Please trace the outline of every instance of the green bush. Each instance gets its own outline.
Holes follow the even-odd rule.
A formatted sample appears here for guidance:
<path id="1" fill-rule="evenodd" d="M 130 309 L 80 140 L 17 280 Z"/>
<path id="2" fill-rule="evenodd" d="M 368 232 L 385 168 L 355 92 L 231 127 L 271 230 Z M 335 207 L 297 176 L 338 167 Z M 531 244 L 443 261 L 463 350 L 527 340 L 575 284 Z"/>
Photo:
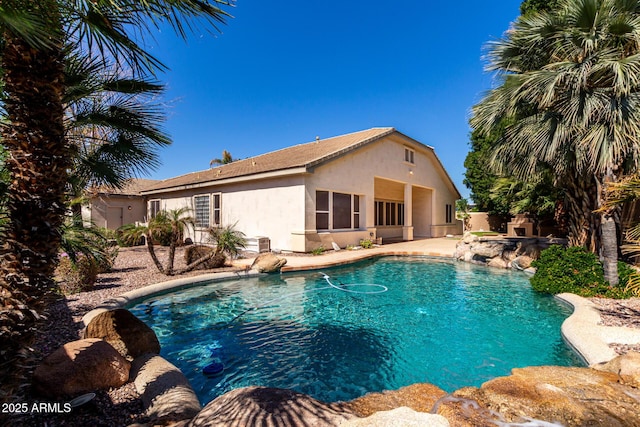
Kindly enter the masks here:
<path id="1" fill-rule="evenodd" d="M 368 239 L 364 239 L 359 241 L 360 245 L 363 249 L 369 249 L 373 247 L 373 241 Z"/>
<path id="2" fill-rule="evenodd" d="M 84 256 L 78 257 L 75 264 L 65 252 L 60 257 L 59 263 L 55 271 L 56 280 L 62 293 L 66 295 L 92 290 L 99 272 L 99 267 L 95 260 Z"/>
<path id="3" fill-rule="evenodd" d="M 583 247 L 573 247 L 565 248 L 555 245 L 541 252 L 540 258 L 531 263 L 537 270 L 534 276 L 530 279 L 533 289 L 539 292 L 554 294 L 566 292 L 586 297 L 598 296 L 610 298 L 627 298 L 628 294 L 625 289 L 629 274 L 626 264 L 618 263 L 621 276 L 620 284 L 614 287 L 610 286 L 605 280 L 602 266 L 595 254 L 588 252 Z"/>
<path id="4" fill-rule="evenodd" d="M 145 244 L 145 239 L 144 235 L 146 228 L 142 226 L 138 226 L 134 224 L 126 224 L 116 229 L 115 236 L 118 246 L 123 247 L 127 247 L 140 246 Z"/>
<path id="5" fill-rule="evenodd" d="M 314 256 L 321 255 L 327 250 L 322 246 L 319 247 L 314 249 L 311 252 Z"/>

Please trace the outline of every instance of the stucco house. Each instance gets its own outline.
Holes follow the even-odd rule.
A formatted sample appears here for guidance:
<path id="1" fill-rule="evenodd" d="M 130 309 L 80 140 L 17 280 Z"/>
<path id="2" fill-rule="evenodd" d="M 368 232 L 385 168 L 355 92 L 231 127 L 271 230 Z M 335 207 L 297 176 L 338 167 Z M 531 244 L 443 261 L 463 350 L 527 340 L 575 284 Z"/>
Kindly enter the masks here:
<path id="1" fill-rule="evenodd" d="M 138 222 L 147 222 L 147 206 L 146 199 L 139 193 L 144 189 L 158 182 L 157 180 L 143 179 L 136 178 L 128 180 L 126 184 L 120 189 L 116 189 L 108 187 L 94 187 L 89 190 L 89 203 L 82 206 L 82 217 L 85 223 L 92 223 L 97 226 L 115 230 L 123 225 Z"/>
<path id="2" fill-rule="evenodd" d="M 455 217 L 455 202 L 461 196 L 433 150 L 391 127 L 371 129 L 297 145 L 217 167 L 156 182 L 139 192 L 146 199 L 148 219 L 161 210 L 190 207 L 197 226 L 187 232 L 194 242 L 205 242 L 207 227 L 236 224 L 236 228 L 250 237 L 264 236 L 270 239 L 271 248 L 305 253 L 321 246 L 330 250 L 333 242 L 342 247 L 358 244 L 361 239 L 410 240 L 420 237 L 436 237 L 462 233 L 462 225 Z"/>

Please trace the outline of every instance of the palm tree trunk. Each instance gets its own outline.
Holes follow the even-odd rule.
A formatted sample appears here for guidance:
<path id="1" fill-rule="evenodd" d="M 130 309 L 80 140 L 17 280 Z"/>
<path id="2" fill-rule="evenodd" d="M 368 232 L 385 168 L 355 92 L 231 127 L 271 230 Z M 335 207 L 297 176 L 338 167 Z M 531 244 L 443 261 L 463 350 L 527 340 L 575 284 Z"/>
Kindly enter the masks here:
<path id="1" fill-rule="evenodd" d="M 568 242 L 570 246 L 581 246 L 594 253 L 598 253 L 600 245 L 600 237 L 598 232 L 600 227 L 600 215 L 594 213 L 598 206 L 597 202 L 598 198 L 597 184 L 592 177 L 578 177 L 572 176 L 565 179 L 562 183 L 562 187 L 566 189 L 565 194 L 569 202 L 566 205 L 568 221 Z"/>
<path id="2" fill-rule="evenodd" d="M 162 264 L 159 260 L 155 252 L 155 248 L 151 237 L 151 233 L 148 233 L 145 237 L 147 248 L 152 259 L 158 270 L 163 274 L 168 274 L 165 270 Z"/>
<path id="3" fill-rule="evenodd" d="M 619 243 L 618 239 L 619 235 L 617 225 L 619 221 L 619 208 L 616 207 L 601 213 L 601 227 L 600 231 L 601 247 L 601 258 L 604 270 L 604 278 L 612 286 L 618 285 L 619 279 L 617 266 Z M 606 200 L 607 194 L 602 185 L 598 185 L 598 209 L 602 208 Z M 615 181 L 616 177 L 613 172 L 611 167 L 609 167 L 606 175 L 603 180 L 605 184 Z"/>
<path id="4" fill-rule="evenodd" d="M 12 361 L 19 348 L 28 343 L 46 305 L 46 298 L 54 286 L 53 276 L 58 260 L 58 252 L 61 239 L 60 230 L 64 218 L 67 171 L 70 165 L 70 151 L 64 138 L 62 97 L 64 89 L 63 57 L 61 45 L 52 45 L 48 49 L 36 49 L 6 29 L 3 36 L 2 64 L 5 96 L 4 103 L 8 125 L 2 127 L 1 134 L 2 142 L 9 154 L 6 165 L 11 177 L 7 193 L 7 206 L 8 222 L 0 249 L 0 336 L 5 360 Z M 48 19 L 53 41 L 60 26 L 60 21 L 55 3 L 50 1 L 23 2 L 41 17 Z"/>

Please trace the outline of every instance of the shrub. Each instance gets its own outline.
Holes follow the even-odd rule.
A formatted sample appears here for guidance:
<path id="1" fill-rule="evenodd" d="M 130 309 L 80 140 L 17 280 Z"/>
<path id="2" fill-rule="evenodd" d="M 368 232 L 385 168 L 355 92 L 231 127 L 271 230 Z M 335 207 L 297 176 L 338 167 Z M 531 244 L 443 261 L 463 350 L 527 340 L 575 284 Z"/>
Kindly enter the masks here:
<path id="1" fill-rule="evenodd" d="M 554 245 L 541 252 L 540 258 L 531 263 L 537 270 L 534 276 L 530 279 L 533 289 L 539 292 L 554 294 L 566 292 L 573 293 L 584 297 L 601 296 L 611 298 L 627 298 L 629 293 L 625 291 L 626 281 L 618 286 L 612 287 L 604 279 L 603 267 L 595 255 L 580 247 L 571 247 L 566 249 L 558 245 Z M 623 276 L 622 280 L 628 280 L 628 272 L 624 266 L 620 270 Z"/>
<path id="2" fill-rule="evenodd" d="M 118 228 L 115 233 L 115 236 L 118 246 L 123 247 L 127 247 L 140 246 L 145 244 L 145 238 L 144 233 L 146 232 L 146 228 L 142 226 L 138 226 L 134 224 L 127 224 Z"/>
<path id="3" fill-rule="evenodd" d="M 56 269 L 55 274 L 60 289 L 65 295 L 92 290 L 99 272 L 99 267 L 95 261 L 89 258 L 82 256 L 78 257 L 75 264 L 67 254 L 63 254 Z"/>
<path id="4" fill-rule="evenodd" d="M 184 256 L 186 264 L 189 265 L 194 262 L 203 257 L 212 253 L 215 253 L 215 249 L 207 246 L 201 245 L 190 245 L 185 250 Z M 210 259 L 199 265 L 196 269 L 211 269 L 223 267 L 225 263 L 225 257 L 222 253 L 214 256 Z"/>
<path id="5" fill-rule="evenodd" d="M 310 252 L 314 255 L 322 255 L 325 251 L 326 249 L 322 246 L 319 247 L 314 249 Z"/>
<path id="6" fill-rule="evenodd" d="M 369 249 L 373 247 L 373 241 L 368 239 L 364 239 L 359 241 L 360 245 L 360 246 L 365 249 Z"/>

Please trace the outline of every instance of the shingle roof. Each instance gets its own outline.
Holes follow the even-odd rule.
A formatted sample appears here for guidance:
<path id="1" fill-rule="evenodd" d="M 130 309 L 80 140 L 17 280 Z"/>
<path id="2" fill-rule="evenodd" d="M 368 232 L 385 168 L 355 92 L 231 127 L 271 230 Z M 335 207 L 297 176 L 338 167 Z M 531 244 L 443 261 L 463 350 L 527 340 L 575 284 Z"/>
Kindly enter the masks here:
<path id="1" fill-rule="evenodd" d="M 112 187 L 104 186 L 94 187 L 89 190 L 90 193 L 100 194 L 121 195 L 140 195 L 140 192 L 159 182 L 158 180 L 147 179 L 139 178 L 129 178 L 123 187 L 119 189 L 116 189 Z"/>
<path id="2" fill-rule="evenodd" d="M 315 141 L 286 148 L 246 159 L 240 160 L 221 166 L 160 181 L 144 190 L 145 193 L 171 188 L 217 181 L 232 178 L 302 167 L 311 167 L 343 154 L 356 148 L 374 141 L 395 132 L 395 128 L 389 127 L 375 128 Z"/>

